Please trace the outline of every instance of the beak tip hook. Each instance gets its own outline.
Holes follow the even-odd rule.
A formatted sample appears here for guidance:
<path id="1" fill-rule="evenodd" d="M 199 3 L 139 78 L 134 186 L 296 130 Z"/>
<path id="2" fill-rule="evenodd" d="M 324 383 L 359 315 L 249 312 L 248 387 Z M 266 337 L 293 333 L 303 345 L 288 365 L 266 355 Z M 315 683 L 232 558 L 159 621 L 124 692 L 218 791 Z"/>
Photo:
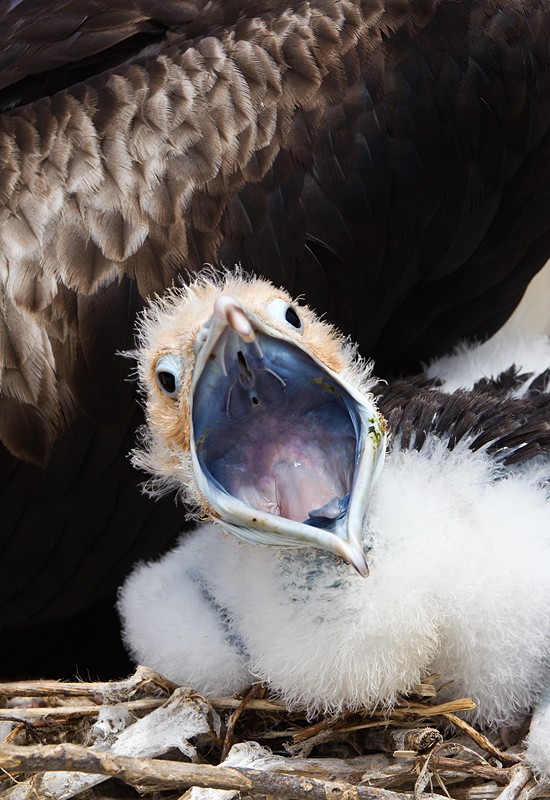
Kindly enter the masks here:
<path id="1" fill-rule="evenodd" d="M 246 314 L 244 309 L 239 301 L 228 295 L 222 295 L 216 299 L 214 306 L 214 314 L 218 319 L 232 328 L 243 341 L 250 343 L 254 341 L 256 337 L 254 329 Z"/>

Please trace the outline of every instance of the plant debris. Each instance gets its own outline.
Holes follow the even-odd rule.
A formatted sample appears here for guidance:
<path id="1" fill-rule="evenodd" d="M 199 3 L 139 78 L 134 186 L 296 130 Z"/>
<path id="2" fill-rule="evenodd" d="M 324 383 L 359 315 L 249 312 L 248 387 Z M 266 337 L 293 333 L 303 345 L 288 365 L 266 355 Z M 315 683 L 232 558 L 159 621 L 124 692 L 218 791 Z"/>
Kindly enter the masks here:
<path id="1" fill-rule="evenodd" d="M 179 686 L 142 666 L 126 680 L 98 683 L 31 681 L 0 684 L 0 798 L 7 800 L 127 800 L 140 797 L 152 800 L 231 800 L 236 797 L 253 798 L 273 797 L 318 800 L 418 800 L 441 797 L 462 800 L 531 800 L 550 797 L 550 786 L 536 782 L 529 768 L 522 763 L 520 747 L 503 745 L 496 737 L 488 738 L 456 715 L 475 706 L 468 697 L 444 704 L 437 699 L 438 676 L 431 676 L 390 712 L 366 710 L 312 720 L 303 712 L 287 710 L 258 683 L 243 696 L 204 699 L 190 688 Z"/>

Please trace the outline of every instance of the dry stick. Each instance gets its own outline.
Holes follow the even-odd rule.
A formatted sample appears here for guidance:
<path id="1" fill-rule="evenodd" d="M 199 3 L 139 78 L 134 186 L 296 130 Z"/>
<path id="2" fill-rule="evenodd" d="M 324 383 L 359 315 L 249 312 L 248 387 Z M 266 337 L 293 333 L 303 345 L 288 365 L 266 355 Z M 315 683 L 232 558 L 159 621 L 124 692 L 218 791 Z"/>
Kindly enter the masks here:
<path id="1" fill-rule="evenodd" d="M 408 718 L 409 716 L 418 717 L 425 717 L 438 716 L 444 713 L 459 711 L 475 710 L 476 705 L 472 699 L 468 697 L 463 697 L 440 704 L 436 705 L 430 705 L 419 703 L 410 703 L 395 707 L 391 713 L 392 717 L 399 719 Z"/>
<path id="2" fill-rule="evenodd" d="M 39 718 L 52 716 L 92 716 L 99 713 L 102 706 L 91 703 L 84 706 L 45 706 L 38 708 L 10 708 L 8 712 L 31 718 Z M 123 700 L 119 702 L 105 703 L 109 705 L 123 706 L 131 710 L 138 711 L 143 710 L 147 711 L 157 708 L 167 701 L 167 697 L 145 697 L 140 700 Z M 253 711 L 264 711 L 270 714 L 283 712 L 289 716 L 303 712 L 288 712 L 285 707 L 269 700 L 251 700 L 246 707 Z M 232 697 L 209 697 L 208 701 L 212 707 L 221 711 L 239 708 L 243 701 Z M 81 695 L 83 699 L 89 696 Z M 0 708 L 0 715 L 4 710 Z"/>
<path id="3" fill-rule="evenodd" d="M 89 697 L 96 699 L 115 698 L 120 702 L 139 691 L 160 690 L 169 695 L 180 686 L 163 676 L 143 666 L 138 666 L 134 674 L 125 680 L 106 682 L 67 682 L 43 680 L 0 683 L 0 697 L 45 697 L 66 696 Z M 262 699 L 250 700 L 247 707 L 253 710 L 274 713 L 287 711 L 283 703 Z M 235 709 L 239 707 L 241 700 L 231 697 L 209 697 L 210 704 L 216 709 Z"/>
<path id="4" fill-rule="evenodd" d="M 78 771 L 115 777 L 129 784 L 161 790 L 176 789 L 193 786 L 239 791 L 255 795 L 270 795 L 298 800 L 411 800 L 411 795 L 364 786 L 355 786 L 349 783 L 325 781 L 247 768 L 232 768 L 117 756 L 75 745 L 26 746 L 0 746 L 0 768 L 13 773 L 35 773 L 45 771 Z"/>
<path id="5" fill-rule="evenodd" d="M 498 800 L 515 800 L 528 782 L 533 776 L 533 774 L 530 768 L 522 764 L 518 764 L 511 769 L 511 778 L 508 784 L 498 796 Z"/>
<path id="6" fill-rule="evenodd" d="M 266 750 L 267 758 L 259 768 L 279 774 L 288 774 L 298 776 L 303 779 L 312 778 L 318 780 L 341 784 L 363 785 L 376 788 L 390 789 L 395 792 L 405 792 L 409 789 L 402 784 L 411 782 L 411 776 L 415 776 L 415 764 L 410 762 L 397 765 L 402 777 L 400 780 L 392 759 L 387 756 L 378 755 L 358 756 L 346 759 L 336 758 L 291 758 L 280 756 L 274 756 L 270 759 Z M 222 793 L 218 791 L 188 790 L 177 799 L 180 800 L 192 800 L 193 796 L 197 800 L 215 800 L 216 795 L 227 796 L 235 795 L 234 792 Z M 257 764 L 241 761 L 230 765 L 239 768 L 247 766 L 258 768 Z M 227 762 L 220 766 L 230 766 Z M 462 780 L 470 780 L 467 776 Z"/>
<path id="7" fill-rule="evenodd" d="M 51 716 L 93 716 L 98 714 L 103 705 L 88 704 L 90 705 L 74 706 L 52 706 L 33 708 L 20 708 L 14 707 L 5 710 L 16 716 L 20 719 L 39 719 Z M 142 698 L 142 699 L 108 703 L 108 705 L 121 706 L 134 711 L 153 710 L 166 702 L 167 697 L 158 698 L 152 697 Z M 246 707 L 251 710 L 272 713 L 298 714 L 300 712 L 287 712 L 284 706 L 264 700 L 251 700 Z M 243 700 L 232 698 L 216 697 L 207 699 L 210 705 L 217 710 L 223 710 L 238 709 Z M 0 708 L 0 715 L 4 710 Z M 88 695 L 80 695 L 84 698 Z"/>
<path id="8" fill-rule="evenodd" d="M 494 781 L 500 784 L 507 784 L 510 779 L 510 772 L 511 768 L 495 767 L 488 764 L 478 764 L 462 760 L 440 756 L 429 756 L 429 768 L 434 770 L 443 771 L 459 772 Z"/>
<path id="9" fill-rule="evenodd" d="M 444 742 L 435 746 L 433 750 L 426 756 L 426 760 L 430 762 L 440 759 L 440 763 L 457 763 L 457 759 L 461 760 L 475 768 L 480 777 L 485 777 L 489 780 L 496 780 L 504 784 L 508 782 L 513 774 L 511 766 L 505 767 L 502 764 L 494 765 L 489 764 L 483 755 L 462 744 L 453 741 L 449 742 Z M 448 758 L 452 753 L 454 757 L 451 759 Z"/>
<path id="10" fill-rule="evenodd" d="M 411 800 L 409 795 L 371 787 L 301 777 L 281 772 L 269 772 L 247 768 L 233 768 L 118 756 L 76 745 L 63 744 L 39 746 L 0 746 L 0 768 L 10 772 L 31 773 L 62 770 L 101 774 L 122 779 L 128 783 L 163 789 L 180 788 L 194 786 L 241 791 L 257 794 L 273 794 L 282 797 L 305 797 L 340 800 L 348 800 L 352 796 L 364 800 Z M 499 768 L 484 764 L 477 764 L 453 758 L 433 756 L 429 759 L 431 769 L 459 772 L 504 784 L 508 783 L 513 768 Z"/>
<path id="11" fill-rule="evenodd" d="M 125 697 L 129 697 L 139 691 L 152 689 L 171 694 L 179 686 L 170 680 L 140 664 L 133 675 L 124 680 L 107 682 L 67 682 L 44 680 L 0 683 L 0 697 L 40 697 L 57 696 L 104 697 L 117 697 L 121 700 Z"/>
<path id="12" fill-rule="evenodd" d="M 225 760 L 232 746 L 234 733 L 236 724 L 242 713 L 249 704 L 263 688 L 261 684 L 254 684 L 242 700 L 237 708 L 230 715 L 227 724 L 226 737 L 225 735 L 221 757 L 221 761 Z"/>
<path id="13" fill-rule="evenodd" d="M 132 676 L 119 681 L 101 682 L 67 682 L 47 680 L 10 682 L 0 683 L 0 697 L 29 697 L 74 696 L 100 698 L 104 696 L 115 697 L 121 701 L 126 697 L 130 697 L 138 691 L 151 689 L 159 689 L 169 694 L 180 686 L 159 673 L 140 665 Z M 288 712 L 284 704 L 274 700 L 256 699 L 249 702 L 248 707 L 253 710 L 271 712 L 285 712 L 299 715 L 302 711 Z M 213 707 L 223 709 L 237 709 L 242 700 L 231 697 L 220 696 L 207 699 Z M 417 688 L 418 694 L 431 697 L 434 690 L 430 683 L 439 676 L 428 676 Z"/>
<path id="14" fill-rule="evenodd" d="M 495 800 L 503 788 L 494 782 L 484 783 L 469 785 L 465 787 L 460 785 L 453 785 L 452 790 L 452 795 L 455 800 Z"/>
<path id="15" fill-rule="evenodd" d="M 4 745 L 9 743 L 23 730 L 25 729 L 30 738 L 36 742 L 40 742 L 40 738 L 35 732 L 34 727 L 31 723 L 16 716 L 8 716 L 0 713 L 0 721 L 14 722 L 15 726 L 4 740 Z"/>
<path id="16" fill-rule="evenodd" d="M 312 737 L 316 737 L 328 731 L 332 731 L 337 725 L 342 723 L 342 717 L 333 717 L 331 718 L 325 718 L 293 734 L 293 741 L 297 743 L 305 741 Z M 384 722 L 374 723 L 377 724 L 384 724 Z"/>
<path id="17" fill-rule="evenodd" d="M 334 732 L 339 734 L 381 726 L 397 724 L 412 718 L 428 718 L 434 716 L 442 716 L 449 712 L 463 710 L 471 710 L 475 709 L 475 703 L 469 698 L 460 698 L 449 702 L 433 706 L 417 703 L 395 707 L 388 716 L 376 719 L 374 713 L 368 722 L 361 722 L 353 724 L 346 724 L 344 720 L 350 716 L 322 720 L 301 730 L 293 735 L 293 741 L 297 743 L 304 741 L 328 729 L 334 729 Z M 369 713 L 366 709 L 363 713 Z"/>
<path id="18" fill-rule="evenodd" d="M 504 763 L 513 765 L 518 763 L 521 759 L 517 756 L 503 752 L 492 744 L 486 737 L 462 719 L 451 713 L 442 713 L 439 715 L 453 724 L 457 728 L 464 732 L 480 747 L 491 755 Z"/>
<path id="19" fill-rule="evenodd" d="M 425 751 L 442 742 L 443 738 L 442 734 L 433 728 L 427 727 L 420 728 L 391 728 L 369 731 L 365 738 L 364 743 L 365 748 L 371 750 L 380 750 L 387 753 L 393 753 L 397 751 L 406 751 L 414 753 Z"/>
<path id="20" fill-rule="evenodd" d="M 23 730 L 27 729 L 31 738 L 38 738 L 33 730 L 32 731 L 33 726 L 29 723 L 25 722 L 19 722 L 11 731 L 8 735 L 4 740 L 4 744 L 8 744 L 16 738 Z"/>
<path id="21" fill-rule="evenodd" d="M 433 773 L 431 767 L 431 762 L 433 754 L 432 754 L 426 758 L 421 768 L 414 786 L 414 796 L 415 800 L 420 800 L 426 787 L 430 781 Z"/>
<path id="22" fill-rule="evenodd" d="M 326 729 L 313 736 L 309 737 L 305 741 L 296 743 L 291 745 L 285 744 L 284 749 L 292 757 L 296 756 L 307 757 L 314 747 L 337 738 L 333 729 Z"/>
<path id="23" fill-rule="evenodd" d="M 247 704 L 247 708 L 251 710 L 260 711 L 270 713 L 284 713 L 289 716 L 303 715 L 305 711 L 289 711 L 284 704 L 273 700 L 257 699 L 251 699 Z M 208 701 L 213 708 L 220 710 L 238 709 L 242 702 L 242 700 L 232 697 L 218 696 L 220 697 L 207 697 Z"/>
<path id="24" fill-rule="evenodd" d="M 0 721 L 7 720 L 19 722 L 38 720 L 54 720 L 58 723 L 66 719 L 77 718 L 88 716 L 97 716 L 104 706 L 91 704 L 80 706 L 61 706 L 30 708 L 8 708 L 9 716 L 5 715 L 0 708 Z M 139 700 L 135 700 L 112 704 L 114 708 L 120 707 L 133 712 L 148 712 L 162 706 L 168 698 L 145 698 Z"/>
<path id="25" fill-rule="evenodd" d="M 550 784 L 546 781 L 540 782 L 533 778 L 526 783 L 517 796 L 517 800 L 534 800 L 537 798 L 541 797 L 550 798 Z"/>

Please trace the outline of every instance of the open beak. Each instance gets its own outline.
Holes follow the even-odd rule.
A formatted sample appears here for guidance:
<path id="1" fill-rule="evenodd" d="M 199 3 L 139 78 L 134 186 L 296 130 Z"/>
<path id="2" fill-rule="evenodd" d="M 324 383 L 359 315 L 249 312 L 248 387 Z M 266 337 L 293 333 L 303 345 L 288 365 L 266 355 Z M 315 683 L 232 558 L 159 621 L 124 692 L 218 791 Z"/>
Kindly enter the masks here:
<path id="1" fill-rule="evenodd" d="M 256 317 L 235 298 L 223 295 L 216 300 L 212 316 L 198 334 L 190 400 L 192 421 L 191 449 L 194 471 L 201 491 L 218 524 L 241 539 L 254 543 L 293 546 L 316 546 L 344 558 L 363 576 L 369 575 L 362 540 L 368 502 L 384 461 L 386 438 L 384 420 L 370 400 L 308 352 L 306 343 L 285 335 Z"/>

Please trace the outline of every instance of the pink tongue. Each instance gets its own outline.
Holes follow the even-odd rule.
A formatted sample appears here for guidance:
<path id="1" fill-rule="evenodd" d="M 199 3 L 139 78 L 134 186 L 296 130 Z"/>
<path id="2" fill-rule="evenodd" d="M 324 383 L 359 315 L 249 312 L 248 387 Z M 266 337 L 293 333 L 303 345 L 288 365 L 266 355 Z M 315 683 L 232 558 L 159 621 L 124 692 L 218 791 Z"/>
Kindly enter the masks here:
<path id="1" fill-rule="evenodd" d="M 299 522 L 307 521 L 310 512 L 325 506 L 337 498 L 345 496 L 346 490 L 339 479 L 330 468 L 326 454 L 318 451 L 316 447 L 303 448 L 299 454 L 287 446 L 283 454 L 279 446 L 264 454 L 263 470 L 257 468 L 253 474 L 254 484 L 242 479 L 251 473 L 237 472 L 232 489 L 234 495 L 255 508 Z"/>
<path id="2" fill-rule="evenodd" d="M 331 516 L 333 505 L 338 514 L 338 502 L 348 494 L 351 486 L 355 443 L 353 435 L 337 426 L 333 432 L 313 417 L 293 419 L 259 418 L 247 427 L 246 435 L 236 442 L 228 453 L 222 453 L 219 461 L 221 468 L 217 473 L 219 482 L 234 496 L 253 508 L 299 522 L 305 522 L 314 511 L 327 509 L 327 516 Z"/>
<path id="3" fill-rule="evenodd" d="M 301 522 L 307 520 L 309 512 L 325 505 L 335 497 L 335 488 L 325 470 L 313 469 L 308 465 L 300 462 L 282 461 L 275 465 L 273 473 L 276 487 L 277 503 L 279 507 L 279 514 L 285 518 Z"/>

